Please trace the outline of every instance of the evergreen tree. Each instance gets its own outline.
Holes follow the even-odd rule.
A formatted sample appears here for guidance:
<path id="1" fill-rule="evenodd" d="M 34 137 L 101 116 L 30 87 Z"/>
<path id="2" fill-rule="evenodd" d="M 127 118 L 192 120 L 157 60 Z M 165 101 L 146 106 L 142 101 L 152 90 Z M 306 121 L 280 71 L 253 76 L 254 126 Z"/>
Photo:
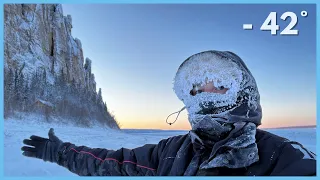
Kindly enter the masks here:
<path id="1" fill-rule="evenodd" d="M 5 118 L 11 114 L 12 108 L 12 102 L 14 94 L 13 95 L 14 89 L 14 74 L 11 68 L 8 69 L 8 71 L 5 67 L 4 72 L 4 112 Z"/>
<path id="2" fill-rule="evenodd" d="M 29 78 L 27 75 L 25 82 L 23 97 L 22 109 L 23 111 L 27 111 L 28 109 L 28 105 L 32 103 L 30 99 L 30 91 L 29 82 Z"/>
<path id="3" fill-rule="evenodd" d="M 103 103 L 102 95 L 102 91 L 100 87 L 98 92 L 97 99 L 97 104 L 100 105 L 102 104 L 100 103 Z"/>

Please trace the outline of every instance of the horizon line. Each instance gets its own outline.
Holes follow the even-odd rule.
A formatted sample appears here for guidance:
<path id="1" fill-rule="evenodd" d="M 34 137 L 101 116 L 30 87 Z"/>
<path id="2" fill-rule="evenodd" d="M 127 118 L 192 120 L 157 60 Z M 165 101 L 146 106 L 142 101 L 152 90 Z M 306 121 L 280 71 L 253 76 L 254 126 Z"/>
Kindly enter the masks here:
<path id="1" fill-rule="evenodd" d="M 259 128 L 262 129 L 284 129 L 299 128 L 315 128 L 317 127 L 316 123 L 315 125 L 311 125 L 299 126 L 285 126 L 277 127 L 273 127 L 267 128 L 269 127 L 263 128 Z M 163 130 L 178 131 L 187 131 L 190 129 L 184 129 L 186 130 L 180 129 L 163 129 L 147 128 L 120 128 L 120 130 Z"/>

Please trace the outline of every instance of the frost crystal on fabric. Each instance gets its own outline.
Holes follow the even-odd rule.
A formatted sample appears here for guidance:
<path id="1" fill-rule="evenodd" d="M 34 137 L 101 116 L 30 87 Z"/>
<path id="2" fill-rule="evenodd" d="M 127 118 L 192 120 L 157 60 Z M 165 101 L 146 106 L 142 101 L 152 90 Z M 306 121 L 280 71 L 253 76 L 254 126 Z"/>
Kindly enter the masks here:
<path id="1" fill-rule="evenodd" d="M 181 64 L 174 79 L 174 90 L 179 99 L 183 101 L 188 112 L 188 119 L 193 129 L 189 133 L 193 141 L 199 141 L 204 144 L 211 146 L 212 150 L 210 157 L 201 164 L 200 168 L 209 168 L 220 167 L 239 168 L 248 166 L 259 160 L 257 146 L 255 142 L 255 138 L 256 126 L 261 125 L 262 112 L 260 104 L 260 97 L 256 83 L 254 78 L 240 57 L 233 53 L 212 50 L 199 53 L 191 56 Z M 211 82 L 218 89 L 227 89 L 226 94 L 209 92 L 203 92 L 192 94 L 191 91 L 196 87 L 203 86 Z M 210 136 L 202 136 L 198 134 L 207 134 Z M 203 138 L 207 138 L 216 139 L 212 141 Z"/>
<path id="2" fill-rule="evenodd" d="M 256 83 L 253 77 L 242 60 L 236 55 L 230 52 L 212 51 L 206 51 L 194 55 L 190 57 L 182 63 L 178 70 L 174 79 L 174 90 L 179 99 L 183 101 L 189 114 L 189 120 L 192 126 L 198 122 L 203 118 L 203 115 L 210 115 L 220 121 L 229 122 L 246 121 L 250 121 L 258 125 L 261 123 L 261 116 L 260 97 Z M 206 92 L 199 93 L 194 96 L 190 95 L 190 91 L 192 90 L 194 85 L 204 85 L 209 82 L 213 82 L 215 87 L 221 87 L 228 88 L 225 94 L 222 94 Z M 236 116 L 238 117 L 235 119 L 231 117 Z"/>

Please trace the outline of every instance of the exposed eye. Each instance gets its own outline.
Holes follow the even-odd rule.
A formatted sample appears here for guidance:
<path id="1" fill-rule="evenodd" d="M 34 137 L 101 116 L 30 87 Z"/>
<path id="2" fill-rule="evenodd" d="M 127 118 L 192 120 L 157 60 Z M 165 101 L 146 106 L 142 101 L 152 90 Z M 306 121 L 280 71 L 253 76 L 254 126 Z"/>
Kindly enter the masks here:
<path id="1" fill-rule="evenodd" d="M 191 90 L 190 93 L 190 95 L 195 96 L 196 94 L 197 93 L 193 90 Z"/>
<path id="2" fill-rule="evenodd" d="M 204 92 L 203 91 L 200 85 L 196 84 L 198 85 L 193 85 L 193 88 L 190 92 L 191 95 L 194 96 L 197 94 Z"/>
<path id="3" fill-rule="evenodd" d="M 224 86 L 220 86 L 216 88 L 219 90 L 224 90 L 225 89 Z"/>
<path id="4" fill-rule="evenodd" d="M 203 90 L 196 90 L 198 91 L 194 90 L 191 90 L 190 93 L 190 95 L 195 96 L 195 95 L 203 92 Z"/>

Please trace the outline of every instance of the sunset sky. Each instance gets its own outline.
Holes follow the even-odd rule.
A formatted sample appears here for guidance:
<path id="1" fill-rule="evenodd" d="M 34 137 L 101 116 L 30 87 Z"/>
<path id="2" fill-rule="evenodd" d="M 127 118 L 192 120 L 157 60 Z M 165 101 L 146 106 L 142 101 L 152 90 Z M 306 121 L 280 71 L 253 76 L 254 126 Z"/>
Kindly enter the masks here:
<path id="1" fill-rule="evenodd" d="M 73 26 L 72 32 L 73 36 L 81 40 L 85 58 L 89 57 L 93 62 L 93 71 L 95 75 L 98 88 L 102 88 L 103 96 L 109 109 L 124 128 L 163 129 L 190 129 L 187 117 L 187 112 L 183 111 L 176 123 L 170 126 L 165 123 L 166 117 L 171 113 L 177 111 L 183 107 L 183 103 L 179 101 L 172 89 L 172 82 L 177 69 L 184 60 L 191 55 L 206 50 L 227 50 L 236 53 L 244 60 L 257 82 L 260 93 L 263 112 L 262 128 L 304 125 L 316 125 L 316 33 L 315 6 L 309 5 L 217 5 L 213 4 L 195 5 L 112 5 L 100 4 L 92 5 L 84 4 L 80 5 L 64 4 L 63 9 L 65 15 L 71 14 Z M 272 36 L 269 31 L 261 31 L 260 27 L 271 11 L 278 12 L 278 23 L 281 32 L 289 23 L 290 17 L 285 21 L 280 19 L 281 14 L 287 11 L 295 12 L 298 17 L 298 23 L 294 28 L 299 30 L 299 36 L 279 36 Z M 243 30 L 242 25 L 246 23 L 253 23 L 253 30 Z M 300 17 L 301 10 L 308 11 L 308 17 Z"/>

